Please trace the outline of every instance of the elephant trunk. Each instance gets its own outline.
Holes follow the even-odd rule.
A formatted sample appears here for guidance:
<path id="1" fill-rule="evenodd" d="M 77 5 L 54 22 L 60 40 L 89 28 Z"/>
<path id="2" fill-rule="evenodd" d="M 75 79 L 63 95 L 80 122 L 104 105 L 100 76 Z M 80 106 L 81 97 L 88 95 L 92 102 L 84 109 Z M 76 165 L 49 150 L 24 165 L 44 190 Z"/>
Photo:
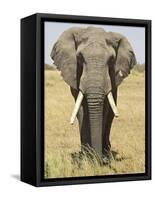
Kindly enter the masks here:
<path id="1" fill-rule="evenodd" d="M 88 108 L 89 115 L 91 138 L 91 145 L 100 156 L 102 156 L 102 129 L 103 123 L 103 106 L 104 98 L 103 94 L 94 94 L 90 93 L 92 94 L 87 94 L 87 98 Z"/>

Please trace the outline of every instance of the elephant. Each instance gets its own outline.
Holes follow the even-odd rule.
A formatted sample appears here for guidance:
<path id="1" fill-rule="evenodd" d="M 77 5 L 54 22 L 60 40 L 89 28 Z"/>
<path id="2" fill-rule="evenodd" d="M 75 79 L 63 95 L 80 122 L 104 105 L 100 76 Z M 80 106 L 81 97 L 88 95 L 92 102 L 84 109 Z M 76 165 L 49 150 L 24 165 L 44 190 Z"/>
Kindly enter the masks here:
<path id="1" fill-rule="evenodd" d="M 118 117 L 117 100 L 117 94 L 118 86 L 122 83 L 123 79 L 129 75 L 131 70 L 136 63 L 136 57 L 132 47 L 127 38 L 120 33 L 108 32 L 102 28 L 93 26 L 86 27 L 73 27 L 66 30 L 62 33 L 54 45 L 50 55 L 61 74 L 64 80 L 70 87 L 71 93 L 75 101 L 75 107 L 71 119 L 71 123 L 73 123 L 76 116 L 78 117 L 81 146 L 89 146 L 102 158 L 105 156 L 108 160 L 111 151 L 110 132 L 114 117 Z"/>

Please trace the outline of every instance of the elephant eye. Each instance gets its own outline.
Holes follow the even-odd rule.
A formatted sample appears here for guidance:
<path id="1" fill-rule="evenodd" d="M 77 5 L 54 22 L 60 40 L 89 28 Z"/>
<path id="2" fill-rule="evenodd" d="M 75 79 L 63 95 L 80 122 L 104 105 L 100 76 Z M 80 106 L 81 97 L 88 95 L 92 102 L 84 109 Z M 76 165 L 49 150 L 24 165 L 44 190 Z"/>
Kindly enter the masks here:
<path id="1" fill-rule="evenodd" d="M 82 63 L 86 63 L 85 62 L 84 58 L 81 52 L 77 54 L 77 58 L 78 64 L 79 62 L 82 66 Z"/>
<path id="2" fill-rule="evenodd" d="M 113 67 L 113 66 L 115 62 L 116 58 L 113 54 L 111 55 L 110 55 L 108 60 L 108 64 L 110 68 Z"/>

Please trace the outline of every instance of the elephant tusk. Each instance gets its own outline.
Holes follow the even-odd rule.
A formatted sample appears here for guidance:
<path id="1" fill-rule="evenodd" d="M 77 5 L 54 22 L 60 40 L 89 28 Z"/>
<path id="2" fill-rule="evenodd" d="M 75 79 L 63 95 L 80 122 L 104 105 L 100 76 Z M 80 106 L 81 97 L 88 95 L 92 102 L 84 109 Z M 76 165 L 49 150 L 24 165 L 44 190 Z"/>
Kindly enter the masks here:
<path id="1" fill-rule="evenodd" d="M 113 92 L 109 92 L 107 96 L 108 98 L 109 103 L 112 109 L 115 116 L 116 117 L 118 117 L 119 116 L 117 107 L 116 106 L 112 93 Z"/>
<path id="2" fill-rule="evenodd" d="M 81 104 L 84 96 L 80 90 L 79 93 L 75 103 L 74 109 L 71 116 L 70 123 L 71 124 L 73 124 L 75 120 L 77 114 L 79 110 Z"/>

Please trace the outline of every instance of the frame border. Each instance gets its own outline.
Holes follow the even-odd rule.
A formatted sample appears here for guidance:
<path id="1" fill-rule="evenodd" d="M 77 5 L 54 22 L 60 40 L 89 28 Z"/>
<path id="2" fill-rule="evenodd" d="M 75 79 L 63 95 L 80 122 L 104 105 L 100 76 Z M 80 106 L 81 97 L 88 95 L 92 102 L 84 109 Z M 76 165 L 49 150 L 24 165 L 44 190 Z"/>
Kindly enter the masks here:
<path id="1" fill-rule="evenodd" d="M 128 19 L 116 18 L 95 17 L 89 16 L 62 15 L 53 14 L 35 13 L 36 19 L 36 182 L 35 186 L 51 186 L 81 184 L 96 183 L 113 182 L 128 181 L 147 180 L 151 180 L 151 20 Z M 103 24 L 107 25 L 139 27 L 145 27 L 145 89 L 145 169 L 146 169 L 145 173 L 129 174 L 105 175 L 101 176 L 77 177 L 70 177 L 45 179 L 44 176 L 44 23 L 45 21 L 57 22 L 61 22 L 89 24 Z"/>

